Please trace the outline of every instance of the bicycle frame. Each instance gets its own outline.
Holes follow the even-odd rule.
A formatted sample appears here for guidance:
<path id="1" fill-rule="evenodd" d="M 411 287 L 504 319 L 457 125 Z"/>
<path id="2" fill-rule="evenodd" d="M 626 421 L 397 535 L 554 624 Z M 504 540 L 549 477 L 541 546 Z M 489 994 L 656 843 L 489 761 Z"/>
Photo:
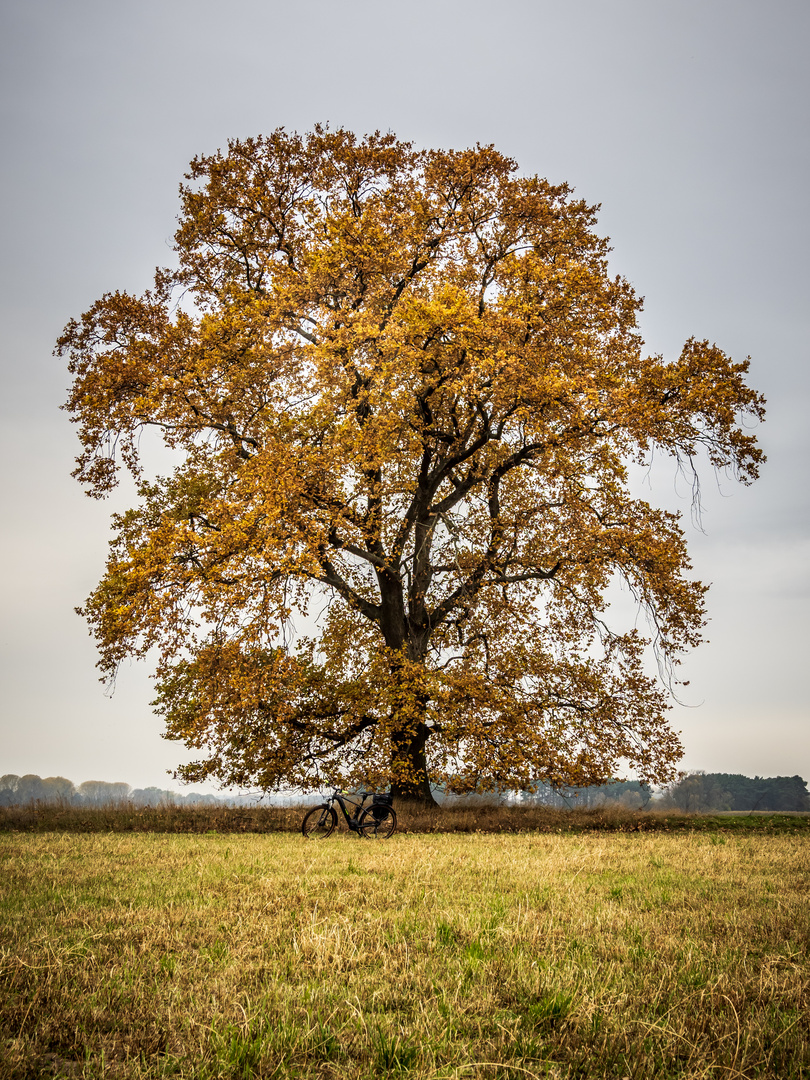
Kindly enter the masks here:
<path id="1" fill-rule="evenodd" d="M 337 802 L 342 812 L 347 825 L 351 831 L 358 831 L 358 821 L 359 817 L 369 793 L 360 793 L 360 802 L 356 803 L 346 796 L 341 794 L 335 790 L 329 800 L 330 804 Z M 347 804 L 355 810 L 354 816 L 350 818 L 347 808 Z"/>

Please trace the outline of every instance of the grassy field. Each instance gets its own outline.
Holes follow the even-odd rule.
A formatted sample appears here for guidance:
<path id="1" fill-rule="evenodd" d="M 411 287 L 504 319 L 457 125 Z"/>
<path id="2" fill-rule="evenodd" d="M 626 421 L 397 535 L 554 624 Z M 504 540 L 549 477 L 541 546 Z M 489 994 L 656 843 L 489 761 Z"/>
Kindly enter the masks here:
<path id="1" fill-rule="evenodd" d="M 381 844 L 340 833 L 321 844 L 291 834 L 0 833 L 2 1077 L 298 1077 L 527 1078 L 810 1077 L 810 832 L 797 830 L 760 835 L 749 831 L 398 834 Z"/>
<path id="2" fill-rule="evenodd" d="M 810 835 L 810 812 L 730 812 L 690 814 L 679 811 L 631 810 L 614 804 L 599 808 L 552 809 L 545 806 L 483 803 L 424 809 L 398 807 L 399 832 L 449 832 L 504 833 L 529 831 L 551 833 L 607 831 L 614 832 L 688 831 L 717 832 L 795 832 L 804 830 Z M 38 803 L 0 807 L 0 832 L 100 832 L 229 833 L 299 832 L 304 811 L 301 807 L 261 805 L 239 807 L 163 805 L 156 807 L 139 807 L 124 803 L 95 807 Z"/>

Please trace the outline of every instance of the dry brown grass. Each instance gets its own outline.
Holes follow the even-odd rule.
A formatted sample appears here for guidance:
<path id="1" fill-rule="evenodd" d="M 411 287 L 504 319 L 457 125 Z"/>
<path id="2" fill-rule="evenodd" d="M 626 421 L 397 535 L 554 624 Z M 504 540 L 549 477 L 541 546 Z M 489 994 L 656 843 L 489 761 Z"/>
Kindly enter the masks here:
<path id="1" fill-rule="evenodd" d="M 157 807 L 137 807 L 127 803 L 93 807 L 37 803 L 0 808 L 0 831 L 37 832 L 134 832 L 205 833 L 211 831 L 230 833 L 248 832 L 257 833 L 299 830 L 304 811 L 298 807 L 247 806 L 243 807 L 162 805 Z"/>
<path id="2" fill-rule="evenodd" d="M 710 815 L 688 814 L 677 811 L 635 811 L 616 805 L 595 809 L 554 809 L 524 805 L 508 805 L 480 802 L 428 809 L 406 804 L 396 806 L 400 832 L 494 833 L 612 831 L 620 832 L 694 830 L 810 830 L 810 815 L 784 814 L 730 814 Z M 67 832 L 258 833 L 299 831 L 306 808 L 263 806 L 183 806 L 135 807 L 125 803 L 96 808 L 46 804 L 0 807 L 0 832 Z"/>
<path id="3" fill-rule="evenodd" d="M 2 861 L 1 1076 L 247 1078 L 486 1077 L 660 1077 L 797 1078 L 810 1071 L 808 942 L 810 938 L 810 843 L 805 833 L 762 836 L 709 833 L 406 834 L 378 844 L 341 833 L 321 843 L 290 835 L 0 835 Z"/>

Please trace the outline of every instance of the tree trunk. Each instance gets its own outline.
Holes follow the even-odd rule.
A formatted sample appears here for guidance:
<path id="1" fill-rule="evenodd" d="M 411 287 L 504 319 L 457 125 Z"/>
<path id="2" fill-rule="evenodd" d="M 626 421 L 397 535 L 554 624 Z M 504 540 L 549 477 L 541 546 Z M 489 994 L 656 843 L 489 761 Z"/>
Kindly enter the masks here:
<path id="1" fill-rule="evenodd" d="M 377 571 L 381 602 L 381 631 L 391 654 L 391 672 L 394 685 L 400 683 L 399 701 L 394 704 L 394 718 L 402 720 L 402 727 L 393 731 L 391 738 L 391 760 L 392 778 L 391 793 L 398 802 L 406 802 L 424 807 L 434 807 L 438 805 L 432 794 L 428 774 L 425 747 L 432 730 L 423 721 L 428 702 L 411 683 L 412 676 L 403 675 L 403 667 L 415 664 L 423 666 L 429 634 L 423 631 L 418 637 L 409 636 L 402 582 L 400 577 L 385 571 Z M 425 551 L 430 550 L 425 542 Z"/>
<path id="2" fill-rule="evenodd" d="M 395 778 L 390 792 L 398 802 L 406 802 L 426 807 L 434 807 L 438 805 L 432 793 L 428 776 L 425 746 L 431 729 L 421 722 L 415 732 L 411 731 L 395 733 L 392 738 L 392 770 Z"/>

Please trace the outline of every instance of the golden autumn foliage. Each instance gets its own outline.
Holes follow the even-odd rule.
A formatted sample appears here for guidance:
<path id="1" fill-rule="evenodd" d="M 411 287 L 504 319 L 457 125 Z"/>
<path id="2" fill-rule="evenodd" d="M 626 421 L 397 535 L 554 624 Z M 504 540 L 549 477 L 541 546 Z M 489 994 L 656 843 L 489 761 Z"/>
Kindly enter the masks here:
<path id="1" fill-rule="evenodd" d="M 119 458 L 139 480 L 140 504 L 117 518 L 107 572 L 83 609 L 99 645 L 103 675 L 111 676 L 122 659 L 156 650 L 158 698 L 168 735 L 202 751 L 181 776 L 260 786 L 366 783 L 429 799 L 429 780 L 458 790 L 604 781 L 623 763 L 646 780 L 669 780 L 681 749 L 666 721 L 668 687 L 644 673 L 645 638 L 607 625 L 606 589 L 621 579 L 646 611 L 659 658 L 668 669 L 701 638 L 705 587 L 685 576 L 690 568 L 678 517 L 630 496 L 627 465 L 661 451 L 689 467 L 698 456 L 750 483 L 763 456 L 740 420 L 763 417 L 763 400 L 743 381 L 747 368 L 706 342 L 689 340 L 676 361 L 645 355 L 635 321 L 641 303 L 628 283 L 607 273 L 608 242 L 594 234 L 595 208 L 574 199 L 569 187 L 518 175 L 516 164 L 487 146 L 457 152 L 419 151 L 387 134 L 357 139 L 348 131 L 317 128 L 304 138 L 281 130 L 193 161 L 182 190 L 176 269 L 160 269 L 146 294 L 107 293 L 58 339 L 75 381 L 68 404 L 83 442 L 76 475 L 98 497 L 115 486 Z M 171 475 L 148 482 L 139 468 L 139 439 L 152 426 L 182 461 Z"/>

